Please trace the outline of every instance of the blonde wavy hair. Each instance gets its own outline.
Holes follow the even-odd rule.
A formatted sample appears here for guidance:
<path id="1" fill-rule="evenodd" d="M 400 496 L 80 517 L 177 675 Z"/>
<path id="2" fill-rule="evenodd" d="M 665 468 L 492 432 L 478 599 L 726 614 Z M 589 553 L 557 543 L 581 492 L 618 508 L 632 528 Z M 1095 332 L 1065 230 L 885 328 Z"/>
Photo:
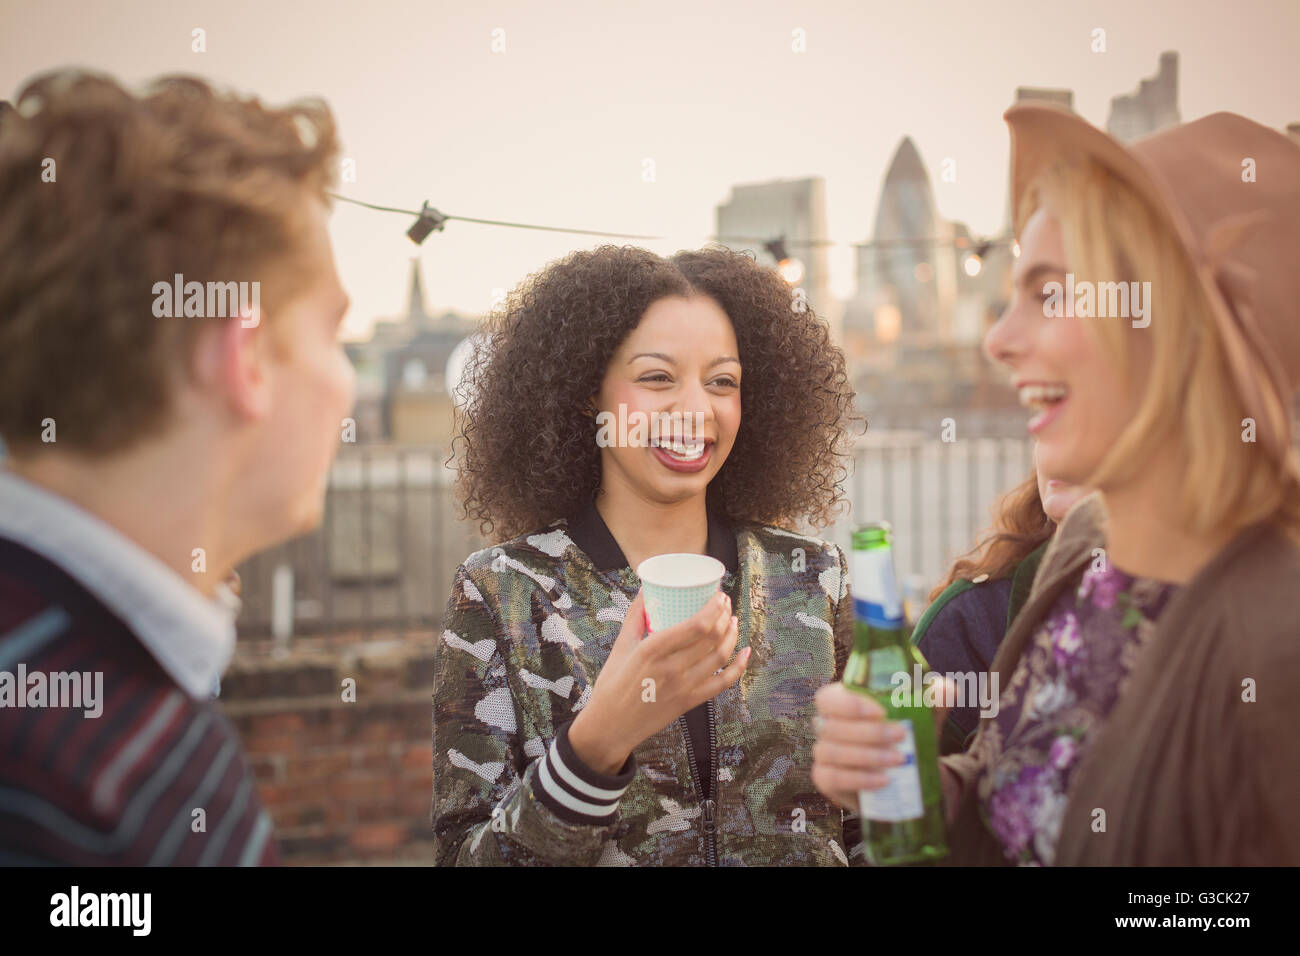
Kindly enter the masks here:
<path id="1" fill-rule="evenodd" d="M 1262 521 L 1274 522 L 1300 544 L 1300 461 L 1293 443 L 1281 464 L 1267 455 L 1263 445 L 1243 440 L 1247 411 L 1235 388 L 1211 303 L 1199 282 L 1190 255 L 1156 208 L 1132 187 L 1094 159 L 1084 159 L 1048 168 L 1028 187 L 1017 209 L 1017 232 L 1039 207 L 1047 208 L 1060 224 L 1066 256 L 1078 281 L 1150 281 L 1149 326 L 1137 329 L 1109 318 L 1083 320 L 1129 380 L 1137 368 L 1136 335 L 1149 336 L 1149 360 L 1141 370 L 1148 376 L 1135 414 L 1085 485 L 1104 488 L 1129 480 L 1166 440 L 1187 480 L 1169 492 L 1187 530 L 1202 536 L 1228 535 Z M 1292 396 L 1284 395 L 1261 374 L 1266 401 L 1254 417 L 1269 416 L 1275 425 L 1283 425 Z"/>

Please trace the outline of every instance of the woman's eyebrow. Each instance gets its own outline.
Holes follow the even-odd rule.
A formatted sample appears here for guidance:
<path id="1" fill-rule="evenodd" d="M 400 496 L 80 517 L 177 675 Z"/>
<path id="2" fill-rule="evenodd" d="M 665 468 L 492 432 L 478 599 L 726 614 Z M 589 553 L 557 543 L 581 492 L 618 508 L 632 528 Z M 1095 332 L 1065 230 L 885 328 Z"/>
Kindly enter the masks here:
<path id="1" fill-rule="evenodd" d="M 1044 277 L 1048 277 L 1056 275 L 1064 275 L 1067 270 L 1063 267 L 1047 261 L 1035 264 L 1023 272 L 1019 279 L 1019 284 L 1026 288 L 1035 286 L 1037 281 Z"/>
<path id="2" fill-rule="evenodd" d="M 671 364 L 677 364 L 675 359 L 670 356 L 663 353 L 638 353 L 629 358 L 628 365 L 637 358 L 646 357 L 660 359 Z M 724 356 L 715 359 L 705 367 L 710 368 L 716 365 L 726 362 L 734 362 L 739 364 L 739 359 L 731 356 Z"/>

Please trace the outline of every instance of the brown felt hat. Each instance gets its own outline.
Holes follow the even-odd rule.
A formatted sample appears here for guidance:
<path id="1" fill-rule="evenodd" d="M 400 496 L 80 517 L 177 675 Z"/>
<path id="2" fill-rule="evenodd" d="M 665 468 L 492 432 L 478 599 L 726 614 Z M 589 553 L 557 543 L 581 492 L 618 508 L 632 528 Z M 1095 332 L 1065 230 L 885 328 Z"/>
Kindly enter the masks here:
<path id="1" fill-rule="evenodd" d="M 1013 208 L 1018 212 L 1026 189 L 1042 170 L 1087 154 L 1131 185 L 1152 204 L 1187 248 L 1215 314 L 1236 385 L 1247 412 L 1257 421 L 1257 439 L 1273 454 L 1285 459 L 1291 440 L 1291 399 L 1300 387 L 1300 145 L 1278 132 L 1234 113 L 1221 112 L 1159 131 L 1127 146 L 1067 109 L 1046 103 L 1014 106 L 1003 115 L 1011 130 Z M 1281 423 L 1269 414 L 1261 382 L 1270 378 L 1285 401 Z M 1253 159 L 1254 182 L 1242 176 Z"/>

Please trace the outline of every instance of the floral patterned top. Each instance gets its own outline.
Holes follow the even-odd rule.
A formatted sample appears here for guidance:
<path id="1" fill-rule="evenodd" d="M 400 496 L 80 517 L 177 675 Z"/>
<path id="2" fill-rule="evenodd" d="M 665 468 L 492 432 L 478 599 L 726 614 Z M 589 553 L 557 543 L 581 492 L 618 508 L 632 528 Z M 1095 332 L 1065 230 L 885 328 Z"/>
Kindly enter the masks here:
<path id="1" fill-rule="evenodd" d="M 1000 696 L 996 727 L 986 728 L 991 755 L 978 779 L 978 793 L 984 820 L 1010 859 L 1023 865 L 1052 865 L 1072 775 L 1118 697 L 1163 608 L 1177 588 L 1175 584 L 1131 576 L 1107 563 L 1101 570 L 1090 567 L 1081 575 L 1077 588 L 1066 588 L 1052 607 Z"/>

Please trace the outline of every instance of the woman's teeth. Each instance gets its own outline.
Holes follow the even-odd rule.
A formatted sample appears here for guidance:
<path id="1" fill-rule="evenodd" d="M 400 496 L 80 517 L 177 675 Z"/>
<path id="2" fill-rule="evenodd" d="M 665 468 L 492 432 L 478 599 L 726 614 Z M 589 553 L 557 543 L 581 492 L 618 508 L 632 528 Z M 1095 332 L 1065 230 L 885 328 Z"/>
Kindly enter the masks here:
<path id="1" fill-rule="evenodd" d="M 653 441 L 652 444 L 676 460 L 687 461 L 698 460 L 703 454 L 706 446 L 704 442 L 696 444 L 690 444 L 674 441 Z"/>
<path id="2" fill-rule="evenodd" d="M 1042 409 L 1065 398 L 1069 390 L 1063 385 L 1035 385 L 1021 386 L 1018 390 L 1018 402 L 1023 406 L 1035 409 Z"/>

